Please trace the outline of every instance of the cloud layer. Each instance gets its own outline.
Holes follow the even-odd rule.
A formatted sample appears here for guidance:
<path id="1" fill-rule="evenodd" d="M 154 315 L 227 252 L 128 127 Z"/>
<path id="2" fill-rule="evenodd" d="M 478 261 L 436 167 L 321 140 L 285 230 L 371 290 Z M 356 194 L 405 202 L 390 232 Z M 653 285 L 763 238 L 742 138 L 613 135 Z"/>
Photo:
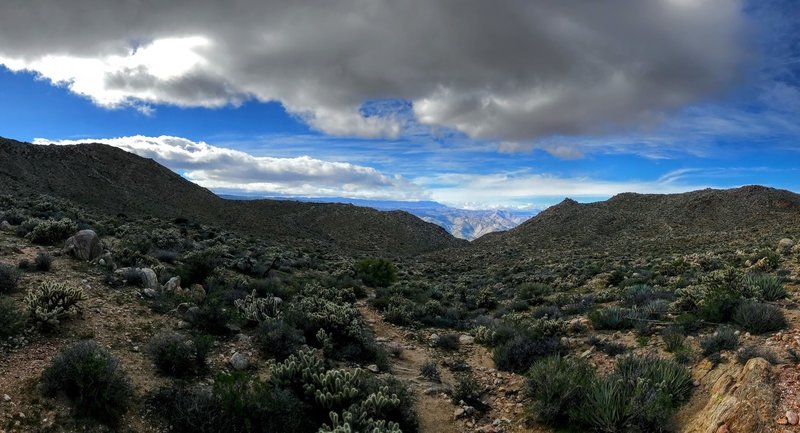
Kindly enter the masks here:
<path id="1" fill-rule="evenodd" d="M 0 3 L 0 62 L 13 70 L 31 70 L 105 107 L 134 106 L 149 113 L 156 104 L 215 107 L 247 100 L 280 101 L 288 111 L 324 133 L 370 137 L 399 135 L 408 127 L 406 117 L 390 111 L 366 111 L 363 104 L 383 100 L 410 101 L 415 123 L 458 130 L 474 138 L 521 143 L 547 136 L 603 133 L 621 127 L 649 125 L 658 119 L 660 113 L 712 96 L 736 80 L 748 46 L 741 41 L 744 28 L 740 0 L 677 0 L 578 2 L 555 0 L 514 0 L 498 2 L 478 0 L 334 0 L 322 2 L 241 0 L 222 2 L 214 0 L 127 0 L 111 2 L 100 0 L 10 0 Z"/>
<path id="2" fill-rule="evenodd" d="M 358 198 L 390 198 L 404 200 L 424 198 L 421 191 L 398 176 L 389 177 L 372 168 L 343 162 L 328 162 L 306 156 L 290 158 L 257 157 L 241 151 L 215 146 L 202 142 L 195 142 L 184 138 L 168 136 L 152 137 L 132 136 L 106 139 L 61 140 L 55 141 L 39 138 L 34 140 L 34 144 L 46 144 L 71 145 L 83 143 L 104 143 L 147 158 L 151 158 L 175 171 L 181 173 L 188 179 L 204 187 L 220 192 L 251 192 L 275 195 L 318 196 L 344 196 Z"/>

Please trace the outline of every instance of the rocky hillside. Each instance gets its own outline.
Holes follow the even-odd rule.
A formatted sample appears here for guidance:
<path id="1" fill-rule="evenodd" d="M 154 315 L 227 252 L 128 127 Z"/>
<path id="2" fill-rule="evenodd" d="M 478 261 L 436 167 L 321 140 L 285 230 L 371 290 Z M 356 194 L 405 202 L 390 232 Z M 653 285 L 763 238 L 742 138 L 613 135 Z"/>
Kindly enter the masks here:
<path id="1" fill-rule="evenodd" d="M 269 200 L 239 201 L 225 200 L 194 184 L 155 162 L 106 145 L 90 144 L 71 146 L 38 146 L 0 138 L 0 181 L 8 191 L 19 194 L 32 193 L 47 194 L 67 199 L 79 205 L 113 215 L 120 213 L 133 216 L 156 216 L 162 218 L 185 218 L 193 222 L 217 225 L 240 232 L 284 241 L 291 240 L 326 245 L 359 252 L 389 255 L 412 255 L 464 244 L 440 227 L 423 221 L 405 212 L 384 212 L 348 205 Z"/>

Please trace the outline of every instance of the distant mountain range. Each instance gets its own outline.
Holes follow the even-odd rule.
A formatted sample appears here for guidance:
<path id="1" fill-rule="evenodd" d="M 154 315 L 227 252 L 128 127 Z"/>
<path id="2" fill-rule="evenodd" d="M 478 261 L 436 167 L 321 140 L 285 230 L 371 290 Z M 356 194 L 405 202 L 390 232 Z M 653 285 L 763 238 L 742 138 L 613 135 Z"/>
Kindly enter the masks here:
<path id="1" fill-rule="evenodd" d="M 343 203 L 385 211 L 405 211 L 414 215 L 425 221 L 441 226 L 455 237 L 468 240 L 474 240 L 488 233 L 509 230 L 521 224 L 538 213 L 539 209 L 523 210 L 509 210 L 505 209 L 485 210 L 474 210 L 454 208 L 434 201 L 399 201 L 355 199 L 340 197 L 292 197 L 287 199 L 307 202 L 330 203 Z M 225 194 L 220 194 L 223 198 L 236 200 L 271 199 L 278 199 L 287 200 L 286 197 L 262 197 Z"/>

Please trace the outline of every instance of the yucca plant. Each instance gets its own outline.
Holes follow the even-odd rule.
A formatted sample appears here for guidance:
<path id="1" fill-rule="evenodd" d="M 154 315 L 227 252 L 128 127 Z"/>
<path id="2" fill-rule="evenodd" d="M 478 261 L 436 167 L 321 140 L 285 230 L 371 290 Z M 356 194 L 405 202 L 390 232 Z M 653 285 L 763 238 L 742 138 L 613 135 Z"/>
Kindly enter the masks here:
<path id="1" fill-rule="evenodd" d="M 744 275 L 742 279 L 742 285 L 749 290 L 746 292 L 759 294 L 761 298 L 766 301 L 774 301 L 785 298 L 788 295 L 781 281 L 776 277 L 769 274 L 756 272 L 752 272 Z"/>
<path id="2" fill-rule="evenodd" d="M 787 323 L 786 319 L 782 311 L 778 308 L 774 306 L 766 304 L 754 302 L 747 302 L 742 304 L 735 310 L 733 318 L 736 323 L 747 331 L 756 334 L 760 334 L 777 331 L 786 327 Z"/>

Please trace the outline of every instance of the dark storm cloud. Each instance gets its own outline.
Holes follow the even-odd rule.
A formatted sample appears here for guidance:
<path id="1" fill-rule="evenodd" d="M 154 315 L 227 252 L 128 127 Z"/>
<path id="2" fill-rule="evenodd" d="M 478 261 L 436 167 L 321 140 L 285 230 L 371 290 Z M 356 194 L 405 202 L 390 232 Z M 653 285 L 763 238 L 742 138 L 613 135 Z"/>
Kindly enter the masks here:
<path id="1" fill-rule="evenodd" d="M 417 122 L 456 129 L 476 138 L 513 142 L 531 140 L 550 135 L 600 133 L 653 122 L 662 112 L 714 96 L 737 79 L 747 50 L 742 37 L 745 25 L 739 0 L 671 0 L 539 1 L 429 0 L 230 1 L 146 0 L 108 1 L 92 0 L 8 0 L 0 4 L 0 62 L 15 70 L 30 69 L 106 106 L 168 103 L 183 106 L 218 106 L 251 98 L 278 101 L 312 126 L 330 134 L 371 136 L 398 135 L 405 120 L 392 116 L 363 116 L 359 109 L 365 101 L 388 99 L 411 100 Z"/>

